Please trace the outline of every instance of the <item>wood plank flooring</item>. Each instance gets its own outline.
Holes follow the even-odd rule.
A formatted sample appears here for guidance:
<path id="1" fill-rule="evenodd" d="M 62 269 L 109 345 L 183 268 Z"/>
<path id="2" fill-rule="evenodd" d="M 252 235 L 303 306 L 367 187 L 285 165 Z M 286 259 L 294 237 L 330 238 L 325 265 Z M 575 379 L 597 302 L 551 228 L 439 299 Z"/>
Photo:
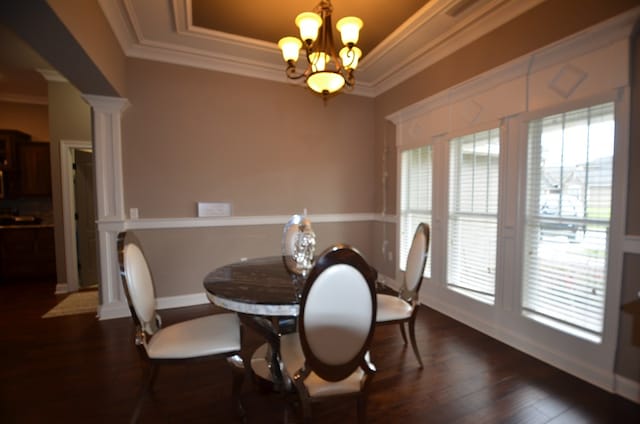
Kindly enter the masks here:
<path id="1" fill-rule="evenodd" d="M 372 358 L 378 370 L 372 382 L 367 412 L 369 423 L 615 423 L 640 423 L 640 406 L 599 389 L 528 356 L 426 307 L 422 307 L 418 316 L 417 335 L 425 367 L 419 370 L 411 349 L 404 346 L 397 326 L 386 326 L 377 328 L 372 347 Z M 41 283 L 2 284 L 0 288 L 0 423 L 126 423 L 134 407 L 142 375 L 140 360 L 132 339 L 132 321 L 128 318 L 98 322 L 92 314 L 43 319 L 42 315 L 60 300 L 53 295 L 53 284 Z M 153 395 L 143 406 L 140 423 L 237 423 L 230 400 L 231 374 L 225 362 L 212 360 L 161 368 Z M 246 381 L 242 394 L 248 423 L 282 423 L 286 399 Z M 314 423 L 356 423 L 355 404 L 347 401 L 314 406 Z M 161 311 L 165 324 L 220 311 L 212 305 Z M 260 338 L 248 330 L 244 334 L 244 350 L 247 356 L 261 343 Z"/>

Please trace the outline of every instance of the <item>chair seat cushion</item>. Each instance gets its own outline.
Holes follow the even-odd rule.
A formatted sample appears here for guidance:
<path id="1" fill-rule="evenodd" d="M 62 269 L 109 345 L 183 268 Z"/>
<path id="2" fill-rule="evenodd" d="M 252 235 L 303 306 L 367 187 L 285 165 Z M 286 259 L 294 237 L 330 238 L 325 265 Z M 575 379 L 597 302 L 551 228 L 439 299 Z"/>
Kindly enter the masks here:
<path id="1" fill-rule="evenodd" d="M 185 321 L 162 328 L 151 337 L 146 346 L 148 356 L 153 359 L 171 359 L 190 358 L 240 351 L 240 325 L 238 316 L 234 313 L 222 313 Z"/>
<path id="2" fill-rule="evenodd" d="M 351 393 L 356 393 L 360 391 L 362 382 L 365 375 L 364 371 L 360 367 L 346 379 L 336 382 L 330 382 L 323 379 L 313 372 L 303 381 L 311 397 L 315 397 L 330 396 Z M 299 338 L 299 333 L 294 333 L 283 335 L 280 342 L 281 356 L 286 374 L 292 379 L 296 372 L 304 365 L 305 359 Z"/>
<path id="3" fill-rule="evenodd" d="M 377 311 L 376 322 L 383 322 L 407 319 L 411 316 L 413 310 L 411 304 L 396 296 L 384 294 L 377 294 Z"/>

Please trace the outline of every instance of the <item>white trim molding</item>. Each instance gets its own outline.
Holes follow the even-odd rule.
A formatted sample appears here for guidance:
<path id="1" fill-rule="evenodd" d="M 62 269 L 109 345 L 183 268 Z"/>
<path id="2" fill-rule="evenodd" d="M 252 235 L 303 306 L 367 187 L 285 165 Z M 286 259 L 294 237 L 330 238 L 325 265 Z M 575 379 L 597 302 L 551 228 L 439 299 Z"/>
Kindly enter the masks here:
<path id="1" fill-rule="evenodd" d="M 202 217 L 165 218 L 130 219 L 126 220 L 101 220 L 97 222 L 99 231 L 114 232 L 129 230 L 174 229 L 205 228 L 222 227 L 272 225 L 281 225 L 289 219 L 290 215 L 263 215 L 261 216 Z M 308 215 L 309 219 L 314 223 L 369 222 L 397 223 L 397 216 L 393 215 L 374 213 L 345 213 L 341 214 L 318 214 Z"/>
<path id="2" fill-rule="evenodd" d="M 127 56 L 212 70 L 280 82 L 288 82 L 284 71 L 285 67 L 275 40 L 267 41 L 249 38 L 193 26 L 191 0 L 172 0 L 155 4 L 152 10 L 147 7 L 147 2 L 136 0 L 98 0 L 100 5 L 122 48 Z M 370 52 L 366 52 L 358 70 L 357 85 L 351 94 L 373 97 L 399 84 L 429 66 L 543 2 L 547 0 L 510 1 L 506 0 L 477 0 L 473 2 L 461 2 L 457 0 L 431 0 L 389 35 Z"/>
<path id="3" fill-rule="evenodd" d="M 281 225 L 289 219 L 290 215 L 270 215 L 266 216 L 242 216 L 218 217 L 176 218 L 139 219 L 127 221 L 125 225 L 127 229 L 158 229 L 181 228 L 221 227 L 234 226 L 275 225 Z M 349 214 L 324 214 L 308 215 L 309 219 L 314 223 L 349 222 L 376 221 L 380 220 L 380 215 L 372 213 L 353 213 Z"/>
<path id="4" fill-rule="evenodd" d="M 640 404 L 640 382 L 635 381 L 619 375 L 615 375 L 615 383 L 614 381 L 615 388 L 614 392 L 619 395 L 635 403 Z"/>
<path id="5" fill-rule="evenodd" d="M 640 236 L 636 235 L 626 235 L 623 248 L 624 252 L 627 253 L 637 254 L 640 255 Z"/>
<path id="6" fill-rule="evenodd" d="M 108 261 L 113 261 L 103 272 L 101 290 L 103 294 L 98 316 L 102 319 L 111 319 L 129 316 L 130 312 L 120 289 L 121 283 L 119 278 L 115 241 L 118 233 L 127 230 L 150 230 L 173 229 L 208 228 L 236 226 L 282 225 L 289 219 L 290 215 L 264 215 L 262 216 L 239 216 L 216 218 L 165 218 L 125 220 L 102 220 L 97 222 L 99 236 L 106 238 L 105 242 L 100 244 L 101 266 Z M 342 214 L 322 214 L 308 215 L 314 223 L 375 222 L 396 222 L 396 215 L 386 215 L 375 213 L 346 213 Z M 202 292 L 177 296 L 158 298 L 157 303 L 158 309 L 165 309 L 205 304 L 209 302 L 206 296 Z M 111 255 L 102 249 L 110 249 Z M 384 280 L 393 281 L 388 276 Z M 112 243 L 113 247 L 108 246 Z"/>

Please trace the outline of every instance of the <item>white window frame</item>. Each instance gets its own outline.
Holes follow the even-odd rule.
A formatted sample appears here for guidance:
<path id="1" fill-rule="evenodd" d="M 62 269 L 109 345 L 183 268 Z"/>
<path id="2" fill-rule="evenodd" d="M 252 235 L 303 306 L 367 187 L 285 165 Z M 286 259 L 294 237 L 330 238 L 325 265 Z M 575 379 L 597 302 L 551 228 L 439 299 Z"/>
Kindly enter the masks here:
<path id="1" fill-rule="evenodd" d="M 619 305 L 622 276 L 622 266 L 626 207 L 629 131 L 629 89 L 620 89 L 608 93 L 520 115 L 513 124 L 519 127 L 518 151 L 519 149 L 518 198 L 517 238 L 518 254 L 516 270 L 522 276 L 524 263 L 526 208 L 526 187 L 528 122 L 552 115 L 567 112 L 609 102 L 614 103 L 615 133 L 613 167 L 611 217 L 607 264 L 605 307 L 603 322 L 602 338 L 599 343 L 561 331 L 525 316 L 521 301 L 517 309 L 520 316 L 519 327 L 532 336 L 546 340 L 551 344 L 560 343 L 581 354 L 576 363 L 569 365 L 569 371 L 586 377 L 593 372 L 587 364 L 599 364 L 603 367 L 613 369 L 618 335 Z M 515 287 L 514 298 L 522 300 L 524 284 L 519 284 Z M 558 357 L 557 367 L 565 368 Z M 600 376 L 592 375 L 593 381 L 598 381 Z"/>

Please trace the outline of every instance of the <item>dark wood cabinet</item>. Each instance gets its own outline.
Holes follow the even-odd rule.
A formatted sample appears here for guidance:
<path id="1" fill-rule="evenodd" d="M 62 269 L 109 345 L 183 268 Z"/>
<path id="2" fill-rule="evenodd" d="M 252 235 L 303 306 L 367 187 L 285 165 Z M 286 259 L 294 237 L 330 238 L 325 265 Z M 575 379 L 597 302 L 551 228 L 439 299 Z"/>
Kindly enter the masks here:
<path id="1" fill-rule="evenodd" d="M 0 275 L 3 281 L 33 279 L 54 278 L 56 274 L 54 239 L 53 228 L 49 226 L 23 226 L 23 227 L 0 228 Z"/>
<path id="2" fill-rule="evenodd" d="M 16 130 L 0 130 L 0 170 L 7 171 L 15 170 L 18 165 L 16 148 L 19 143 L 28 142 L 31 140 L 31 136 Z"/>
<path id="3" fill-rule="evenodd" d="M 19 172 L 20 176 L 19 193 L 20 197 L 45 196 L 51 196 L 50 148 L 49 143 L 39 142 L 27 142 L 18 145 Z"/>
<path id="4" fill-rule="evenodd" d="M 0 198 L 13 199 L 25 197 L 47 197 L 51 196 L 50 144 L 45 142 L 33 142 L 30 135 L 14 130 L 0 130 Z"/>

